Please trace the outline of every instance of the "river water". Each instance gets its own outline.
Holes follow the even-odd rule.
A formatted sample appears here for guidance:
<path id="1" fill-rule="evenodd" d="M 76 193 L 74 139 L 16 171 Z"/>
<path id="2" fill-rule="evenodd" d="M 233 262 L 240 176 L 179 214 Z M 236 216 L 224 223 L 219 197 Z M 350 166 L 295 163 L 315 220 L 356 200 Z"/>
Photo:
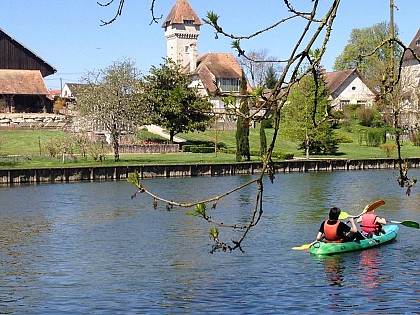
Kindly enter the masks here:
<path id="1" fill-rule="evenodd" d="M 317 314 L 321 313 L 372 314 L 420 314 L 420 230 L 401 226 L 397 240 L 378 248 L 322 258 L 291 248 L 313 241 L 322 220 L 326 218 L 329 208 L 335 205 L 352 214 L 359 214 L 366 204 L 378 199 L 387 201 L 377 212 L 389 220 L 420 220 L 420 187 L 414 187 L 411 196 L 405 196 L 405 190 L 398 187 L 394 170 L 374 170 L 342 172 L 277 174 L 274 183 L 265 182 L 264 214 L 262 220 L 251 232 L 243 244 L 244 251 L 210 253 L 211 243 L 208 237 L 209 224 L 199 218 L 185 214 L 186 209 L 174 208 L 168 211 L 163 203 L 153 210 L 151 198 L 143 194 L 131 200 L 135 187 L 124 181 L 64 183 L 0 187 L 0 314 Z M 143 186 L 170 199 L 186 202 L 213 196 L 251 180 L 252 176 L 144 179 Z M 253 206 L 255 187 L 250 186 L 219 201 L 211 216 L 226 223 L 244 223 Z M 221 229 L 221 239 L 238 238 L 237 232 Z M 420 170 L 409 170 L 409 176 L 420 177 Z"/>

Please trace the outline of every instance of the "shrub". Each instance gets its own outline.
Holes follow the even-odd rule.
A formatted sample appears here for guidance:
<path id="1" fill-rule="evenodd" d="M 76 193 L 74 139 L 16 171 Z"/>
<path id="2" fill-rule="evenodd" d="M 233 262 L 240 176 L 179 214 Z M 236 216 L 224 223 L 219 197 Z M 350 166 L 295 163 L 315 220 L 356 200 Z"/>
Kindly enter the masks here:
<path id="1" fill-rule="evenodd" d="M 215 149 L 214 148 L 214 147 L 195 146 L 191 146 L 190 149 L 192 153 L 213 153 Z"/>
<path id="2" fill-rule="evenodd" d="M 380 145 L 381 144 L 386 142 L 386 130 L 382 128 L 379 128 L 375 129 L 369 129 L 360 131 L 359 144 L 363 144 L 364 143 L 368 146 L 375 147 L 379 147 Z"/>
<path id="3" fill-rule="evenodd" d="M 412 132 L 414 133 L 410 133 L 410 139 L 413 143 L 414 145 L 419 146 L 420 146 L 420 132 Z"/>
<path id="4" fill-rule="evenodd" d="M 397 149 L 397 145 L 394 143 L 384 143 L 380 145 L 381 150 L 384 151 L 384 152 L 388 158 L 391 157 L 393 152 Z"/>
<path id="5" fill-rule="evenodd" d="M 294 154 L 293 153 L 281 152 L 273 152 L 272 157 L 275 158 L 282 160 L 290 160 L 294 158 Z"/>
<path id="6" fill-rule="evenodd" d="M 273 123 L 272 118 L 268 118 L 270 119 L 265 119 L 261 121 L 261 126 L 259 127 L 266 128 L 273 128 Z"/>

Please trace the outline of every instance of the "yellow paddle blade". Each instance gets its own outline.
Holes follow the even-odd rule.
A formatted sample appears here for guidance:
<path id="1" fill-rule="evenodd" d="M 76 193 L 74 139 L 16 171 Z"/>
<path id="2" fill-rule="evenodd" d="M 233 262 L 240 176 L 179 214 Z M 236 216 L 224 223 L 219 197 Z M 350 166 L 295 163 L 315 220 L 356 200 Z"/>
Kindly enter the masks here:
<path id="1" fill-rule="evenodd" d="M 363 213 L 375 210 L 377 208 L 385 204 L 385 201 L 381 200 L 378 200 L 372 203 L 367 205 L 364 210 Z"/>
<path id="2" fill-rule="evenodd" d="M 339 219 L 342 220 L 348 218 L 350 216 L 349 213 L 342 211 L 339 216 Z"/>
<path id="3" fill-rule="evenodd" d="M 294 250 L 303 250 L 308 249 L 316 242 L 311 242 L 313 243 L 306 244 L 299 246 L 291 248 Z"/>

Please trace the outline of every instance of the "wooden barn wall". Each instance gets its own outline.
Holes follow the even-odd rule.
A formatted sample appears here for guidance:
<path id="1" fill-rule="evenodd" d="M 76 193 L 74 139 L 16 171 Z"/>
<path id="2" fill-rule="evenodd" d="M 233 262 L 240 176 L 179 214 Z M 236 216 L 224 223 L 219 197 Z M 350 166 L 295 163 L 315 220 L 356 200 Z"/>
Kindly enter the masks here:
<path id="1" fill-rule="evenodd" d="M 5 34 L 0 31 L 0 69 L 6 69 L 29 70 L 40 70 L 43 77 L 50 75 L 54 73 L 54 68 L 46 63 L 39 57 Z"/>

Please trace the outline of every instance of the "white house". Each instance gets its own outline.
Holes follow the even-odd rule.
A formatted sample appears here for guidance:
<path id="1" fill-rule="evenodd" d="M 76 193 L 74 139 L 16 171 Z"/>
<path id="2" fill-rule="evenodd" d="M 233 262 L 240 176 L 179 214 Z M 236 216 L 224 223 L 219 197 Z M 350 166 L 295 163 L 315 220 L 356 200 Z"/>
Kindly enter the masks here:
<path id="1" fill-rule="evenodd" d="M 366 107 L 370 107 L 373 105 L 376 95 L 375 89 L 369 87 L 361 73 L 356 69 L 351 69 L 349 70 L 330 72 L 326 72 L 324 76 L 327 87 L 330 94 L 330 100 L 333 110 L 343 110 L 346 105 L 351 104 L 357 104 Z"/>
<path id="2" fill-rule="evenodd" d="M 78 83 L 65 83 L 65 84 L 61 92 L 61 93 L 60 97 L 72 101 L 76 101 L 78 93 L 83 85 L 84 84 Z"/>

